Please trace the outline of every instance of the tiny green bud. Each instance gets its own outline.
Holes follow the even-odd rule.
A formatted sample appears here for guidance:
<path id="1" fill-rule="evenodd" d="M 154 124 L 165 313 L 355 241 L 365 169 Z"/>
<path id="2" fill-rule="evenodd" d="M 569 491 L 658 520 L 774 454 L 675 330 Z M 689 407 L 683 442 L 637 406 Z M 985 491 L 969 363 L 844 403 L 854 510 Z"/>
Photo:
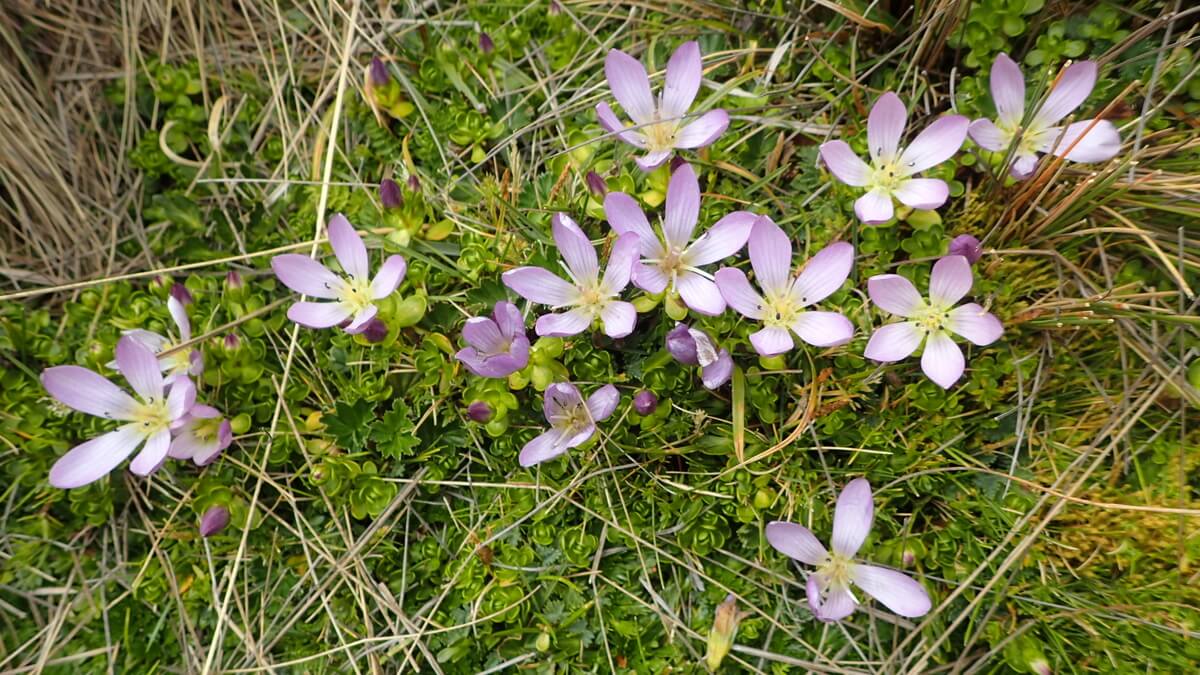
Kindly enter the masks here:
<path id="1" fill-rule="evenodd" d="M 722 604 L 718 606 L 714 620 L 708 636 L 705 662 L 710 671 L 716 671 L 731 648 L 741 619 L 743 615 L 737 608 L 735 598 L 731 593 Z"/>
<path id="2" fill-rule="evenodd" d="M 688 309 L 677 293 L 669 293 L 665 299 L 665 306 L 667 315 L 672 319 L 676 321 L 682 321 L 688 315 Z"/>
<path id="3" fill-rule="evenodd" d="M 233 433 L 238 435 L 246 433 L 249 429 L 251 425 L 251 419 L 249 414 L 245 413 L 241 413 L 233 417 L 230 422 Z"/>
<path id="4" fill-rule="evenodd" d="M 392 321 L 393 325 L 399 328 L 409 327 L 419 323 L 426 313 L 427 305 L 427 301 L 424 295 L 416 294 L 406 298 L 397 305 Z"/>
<path id="5" fill-rule="evenodd" d="M 551 636 L 545 632 L 541 632 L 536 639 L 535 644 L 536 649 L 541 652 L 545 652 L 548 651 L 551 645 Z"/>

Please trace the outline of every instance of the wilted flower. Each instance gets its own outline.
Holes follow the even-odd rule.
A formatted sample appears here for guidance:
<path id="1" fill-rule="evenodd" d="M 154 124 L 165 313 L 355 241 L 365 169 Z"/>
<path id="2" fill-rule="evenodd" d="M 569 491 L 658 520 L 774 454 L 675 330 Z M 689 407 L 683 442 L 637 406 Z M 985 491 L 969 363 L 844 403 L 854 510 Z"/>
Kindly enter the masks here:
<path id="1" fill-rule="evenodd" d="M 999 339 L 1004 330 L 998 319 L 977 303 L 953 306 L 970 291 L 973 281 L 970 263 L 962 256 L 946 256 L 935 263 L 931 272 L 928 303 L 923 299 L 908 279 L 894 274 L 877 275 L 868 280 L 869 296 L 874 303 L 889 313 L 903 317 L 909 320 L 882 326 L 871 336 L 865 351 L 865 357 L 884 362 L 899 361 L 909 356 L 924 342 L 925 346 L 921 361 L 922 370 L 933 381 L 944 388 L 952 386 L 963 374 L 965 365 L 963 354 L 951 338 L 951 334 L 960 335 L 976 345 L 985 346 Z"/>
<path id="2" fill-rule="evenodd" d="M 137 449 L 143 447 L 130 465 L 131 472 L 144 476 L 153 472 L 163 461 L 172 442 L 170 430 L 182 424 L 195 399 L 195 388 L 189 379 L 180 376 L 171 384 L 169 393 L 158 362 L 151 350 L 131 336 L 124 336 L 118 342 L 116 349 L 116 366 L 137 394 L 136 399 L 102 376 L 86 368 L 70 365 L 47 368 L 41 375 L 43 386 L 50 395 L 68 407 L 91 415 L 125 422 L 120 427 L 75 447 L 57 461 L 51 469 L 48 480 L 52 486 L 67 489 L 86 485 L 103 477 Z"/>
<path id="3" fill-rule="evenodd" d="M 650 171 L 665 162 L 675 150 L 703 147 L 713 143 L 729 125 L 729 114 L 723 109 L 712 110 L 684 126 L 683 119 L 694 101 L 701 85 L 702 63 L 698 42 L 690 41 L 680 46 L 667 63 L 665 84 L 658 100 L 652 95 L 648 75 L 642 64 L 624 52 L 614 49 L 609 51 L 605 60 L 606 77 L 613 94 L 637 128 L 626 128 L 606 102 L 597 103 L 596 110 L 601 126 L 627 143 L 648 152 L 635 160 L 644 171 Z"/>
<path id="4" fill-rule="evenodd" d="M 936 209 L 948 199 L 949 187 L 940 179 L 912 178 L 916 174 L 944 162 L 958 151 L 965 139 L 968 125 L 967 117 L 959 115 L 941 116 L 919 134 L 908 147 L 901 150 L 899 145 L 906 126 L 907 112 L 900 98 L 894 92 L 887 92 L 877 100 L 870 112 L 868 120 L 868 148 L 871 160 L 870 165 L 862 161 L 845 141 L 837 140 L 824 143 L 820 148 L 820 156 L 831 172 L 846 185 L 866 188 L 868 192 L 854 202 L 855 213 L 862 222 L 869 224 L 883 223 L 891 219 L 894 213 L 893 197 L 914 209 Z"/>
<path id="5" fill-rule="evenodd" d="M 208 508 L 202 516 L 199 529 L 201 536 L 206 538 L 214 535 L 220 532 L 227 526 L 230 519 L 230 511 L 224 506 L 217 505 Z"/>
<path id="6" fill-rule="evenodd" d="M 729 594 L 725 600 L 718 606 L 714 620 L 707 639 L 705 662 L 710 672 L 716 671 L 732 646 L 740 621 L 743 617 L 743 613 L 738 610 L 735 595 Z"/>
<path id="7" fill-rule="evenodd" d="M 193 347 L 187 347 L 176 350 L 174 346 L 191 341 L 192 335 L 190 321 L 183 303 L 173 292 L 167 300 L 167 308 L 179 332 L 179 337 L 177 341 L 154 332 L 142 329 L 125 330 L 123 334 L 149 349 L 156 355 L 173 350 L 170 354 L 158 358 L 160 369 L 169 376 L 168 384 L 176 378 L 189 376 L 198 376 L 203 373 L 204 363 L 203 356 L 200 350 Z M 106 364 L 110 369 L 116 367 L 117 363 L 113 361 Z"/>
<path id="8" fill-rule="evenodd" d="M 665 211 L 660 230 L 661 236 L 653 229 L 636 201 L 625 193 L 615 192 L 608 195 L 604 204 L 607 219 L 616 232 L 623 234 L 632 232 L 638 236 L 642 260 L 634 266 L 633 283 L 649 293 L 677 292 L 688 307 L 702 314 L 716 316 L 726 309 L 725 301 L 709 273 L 699 268 L 723 259 L 741 250 L 748 238 L 757 216 L 747 211 L 736 211 L 725 216 L 693 242 L 692 238 L 699 215 L 700 191 L 697 178 L 692 168 L 685 164 L 672 175 L 667 190 Z"/>
<path id="9" fill-rule="evenodd" d="M 182 419 L 182 425 L 176 430 L 174 439 L 167 454 L 173 459 L 186 460 L 190 459 L 198 466 L 204 466 L 213 462 L 221 452 L 232 443 L 232 429 L 229 420 L 225 419 L 218 410 L 208 405 L 195 404 Z"/>
<path id="10" fill-rule="evenodd" d="M 925 589 L 916 581 L 901 572 L 878 566 L 856 563 L 853 558 L 869 534 L 873 521 L 873 505 L 871 489 L 867 480 L 859 478 L 850 482 L 839 495 L 834 516 L 832 539 L 832 552 L 827 551 L 808 528 L 788 522 L 776 521 L 766 525 L 765 535 L 772 547 L 789 557 L 818 568 L 808 576 L 806 588 L 809 605 L 816 617 L 824 621 L 838 621 L 852 613 L 859 603 L 849 587 L 852 583 L 899 615 L 912 618 L 922 616 L 931 609 L 931 601 Z"/>
<path id="11" fill-rule="evenodd" d="M 383 179 L 380 184 L 379 192 L 382 205 L 385 209 L 391 209 L 403 207 L 403 198 L 398 184 L 393 179 Z"/>
<path id="12" fill-rule="evenodd" d="M 486 401 L 475 401 L 469 404 L 467 411 L 468 416 L 471 420 L 480 423 L 487 423 L 491 418 L 493 414 L 493 409 Z"/>
<path id="13" fill-rule="evenodd" d="M 328 225 L 329 241 L 345 275 L 341 276 L 315 260 L 300 254 L 287 254 L 274 257 L 271 262 L 273 270 L 282 283 L 294 291 L 310 296 L 335 301 L 331 302 L 300 301 L 294 304 L 288 310 L 289 319 L 308 328 L 328 328 L 349 321 L 344 330 L 352 334 L 361 332 L 378 311 L 375 301 L 381 300 L 394 292 L 404 278 L 406 267 L 405 259 L 399 255 L 392 255 L 386 259 L 373 280 L 369 276 L 368 253 L 362 239 L 343 215 L 337 214 Z"/>
<path id="14" fill-rule="evenodd" d="M 607 185 L 603 178 L 596 171 L 588 171 L 585 177 L 585 181 L 590 191 L 598 198 L 604 198 L 607 192 Z"/>
<path id="15" fill-rule="evenodd" d="M 530 344 L 525 332 L 524 320 L 518 308 L 510 302 L 500 301 L 495 304 L 492 318 L 474 317 L 467 320 L 463 330 L 463 337 L 469 345 L 457 352 L 456 357 L 474 374 L 481 377 L 502 378 L 522 369 L 528 364 Z"/>
<path id="16" fill-rule="evenodd" d="M 521 466 L 528 467 L 557 457 L 570 448 L 578 446 L 592 437 L 596 430 L 596 423 L 609 417 L 615 410 L 620 398 L 619 392 L 611 385 L 605 385 L 592 394 L 585 403 L 578 388 L 570 383 L 553 383 L 544 392 L 544 414 L 551 428 L 527 443 L 520 452 L 519 461 Z"/>
<path id="17" fill-rule="evenodd" d="M 948 251 L 948 255 L 960 255 L 967 259 L 969 263 L 973 264 L 981 258 L 982 254 L 982 246 L 979 240 L 974 236 L 967 234 L 962 234 L 954 238 L 949 245 Z"/>
<path id="18" fill-rule="evenodd" d="M 727 382 L 732 375 L 733 361 L 728 351 L 717 347 L 708 334 L 698 329 L 692 328 L 682 323 L 678 323 L 666 336 L 666 346 L 669 353 L 678 361 L 686 365 L 698 365 L 702 367 L 702 380 L 705 387 L 711 390 L 718 388 Z"/>
<path id="19" fill-rule="evenodd" d="M 379 56 L 374 56 L 371 60 L 368 73 L 370 84 L 376 87 L 387 85 L 390 81 L 390 75 L 386 65 Z"/>
<path id="20" fill-rule="evenodd" d="M 565 312 L 545 315 L 539 318 L 535 326 L 538 336 L 565 337 L 583 332 L 597 319 L 601 320 L 606 334 L 616 339 L 631 334 L 636 321 L 636 311 L 633 304 L 615 299 L 628 284 L 638 253 L 638 236 L 629 232 L 621 236 L 614 243 L 605 275 L 600 277 L 597 255 L 588 238 L 568 215 L 556 212 L 552 222 L 553 236 L 571 279 L 570 283 L 540 267 L 527 266 L 511 270 L 502 275 L 503 283 L 527 300 L 555 308 L 572 308 Z"/>
<path id="21" fill-rule="evenodd" d="M 1111 159 L 1120 151 L 1121 141 L 1115 125 L 1107 120 L 1083 120 L 1064 127 L 1055 125 L 1083 103 L 1094 88 L 1097 77 L 1097 64 L 1092 61 L 1083 61 L 1071 65 L 1064 70 L 1043 103 L 1022 129 L 1025 114 L 1025 85 L 1024 78 L 1017 64 L 1002 52 L 995 58 L 990 75 L 991 91 L 998 115 L 996 122 L 986 119 L 978 119 L 971 123 L 969 130 L 971 138 L 982 147 L 995 152 L 1006 151 L 1016 138 L 1020 136 L 1010 172 L 1014 178 L 1025 179 L 1035 171 L 1039 153 L 1050 153 L 1074 162 L 1102 162 Z"/>
<path id="22" fill-rule="evenodd" d="M 820 347 L 835 346 L 849 341 L 853 334 L 853 324 L 838 312 L 803 310 L 834 293 L 848 277 L 854 260 L 854 248 L 846 242 L 836 242 L 828 245 L 809 260 L 797 276 L 791 278 L 792 244 L 786 234 L 766 216 L 757 219 L 749 238 L 749 258 L 763 296 L 753 289 L 744 271 L 737 268 L 722 268 L 716 274 L 716 283 L 728 305 L 749 319 L 762 322 L 764 327 L 749 337 L 759 355 L 769 356 L 785 353 L 793 348 L 792 332 L 809 344 Z"/>
<path id="23" fill-rule="evenodd" d="M 634 396 L 633 405 L 636 412 L 641 415 L 648 415 L 652 413 L 657 409 L 658 403 L 658 398 L 652 391 L 646 390 L 641 390 Z"/>

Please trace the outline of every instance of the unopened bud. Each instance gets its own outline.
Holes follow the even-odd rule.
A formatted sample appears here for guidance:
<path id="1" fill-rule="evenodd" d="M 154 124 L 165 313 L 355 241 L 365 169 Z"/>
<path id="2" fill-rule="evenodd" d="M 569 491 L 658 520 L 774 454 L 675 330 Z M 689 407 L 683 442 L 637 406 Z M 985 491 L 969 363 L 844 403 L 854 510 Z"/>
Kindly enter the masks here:
<path id="1" fill-rule="evenodd" d="M 956 236 L 949 245 L 948 255 L 959 255 L 965 257 L 969 263 L 973 264 L 979 260 L 982 255 L 982 247 L 980 241 L 974 236 L 967 234 Z"/>
<path id="2" fill-rule="evenodd" d="M 381 320 L 377 318 L 371 318 L 363 328 L 361 335 L 369 342 L 373 344 L 379 343 L 386 339 L 389 331 L 388 326 Z"/>
<path id="3" fill-rule="evenodd" d="M 549 4 L 548 12 L 547 12 L 549 16 L 556 16 L 560 14 L 562 10 L 561 5 L 555 0 L 551 0 Z"/>
<path id="4" fill-rule="evenodd" d="M 600 199 L 604 198 L 607 192 L 607 185 L 603 178 L 595 171 L 589 171 L 586 175 L 585 180 L 588 188 L 594 196 Z"/>
<path id="5" fill-rule="evenodd" d="M 737 608 L 735 598 L 731 593 L 722 604 L 718 606 L 714 620 L 708 636 L 705 662 L 710 671 L 716 671 L 731 648 L 741 619 L 743 615 Z"/>
<path id="6" fill-rule="evenodd" d="M 230 519 L 230 511 L 224 506 L 217 505 L 211 507 L 205 511 L 201 518 L 199 530 L 202 537 L 206 538 L 216 534 L 223 530 L 227 525 Z"/>
<path id="7" fill-rule="evenodd" d="M 1048 662 L 1043 659 L 1039 659 L 1032 661 L 1029 665 L 1031 671 L 1037 675 L 1052 675 L 1053 671 Z"/>
<path id="8" fill-rule="evenodd" d="M 468 405 L 467 413 L 470 419 L 479 423 L 486 423 L 492 418 L 493 412 L 492 408 L 486 401 L 475 401 Z"/>
<path id="9" fill-rule="evenodd" d="M 633 400 L 634 407 L 637 413 L 641 415 L 648 415 L 654 412 L 658 405 L 658 398 L 654 393 L 648 390 L 641 390 L 635 396 Z"/>
<path id="10" fill-rule="evenodd" d="M 231 270 L 226 274 L 225 282 L 228 289 L 240 289 L 243 285 L 244 282 L 242 276 L 235 270 Z"/>
<path id="11" fill-rule="evenodd" d="M 189 290 L 183 284 L 175 283 L 170 287 L 170 295 L 183 305 L 187 305 L 193 302 L 193 297 Z"/>
<path id="12" fill-rule="evenodd" d="M 407 180 L 407 184 L 410 191 L 416 192 L 420 190 L 421 186 L 419 179 L 415 173 L 412 173 Z"/>
<path id="13" fill-rule="evenodd" d="M 390 79 L 390 75 L 388 70 L 382 59 L 377 56 L 372 58 L 369 71 L 370 81 L 373 86 L 383 86 L 389 83 Z"/>
<path id="14" fill-rule="evenodd" d="M 906 548 L 902 553 L 902 564 L 906 567 L 910 567 L 915 564 L 916 560 L 916 555 L 914 551 Z"/>
<path id="15" fill-rule="evenodd" d="M 490 54 L 494 49 L 494 43 L 491 37 L 485 32 L 481 32 L 479 38 L 479 49 L 485 54 Z"/>
<path id="16" fill-rule="evenodd" d="M 236 333 L 228 333 L 223 340 L 223 346 L 228 351 L 237 351 L 240 347 L 240 339 Z"/>
<path id="17" fill-rule="evenodd" d="M 403 204 L 403 198 L 398 184 L 393 179 L 385 179 L 381 181 L 379 191 L 382 204 L 385 209 L 389 209 L 400 208 Z"/>

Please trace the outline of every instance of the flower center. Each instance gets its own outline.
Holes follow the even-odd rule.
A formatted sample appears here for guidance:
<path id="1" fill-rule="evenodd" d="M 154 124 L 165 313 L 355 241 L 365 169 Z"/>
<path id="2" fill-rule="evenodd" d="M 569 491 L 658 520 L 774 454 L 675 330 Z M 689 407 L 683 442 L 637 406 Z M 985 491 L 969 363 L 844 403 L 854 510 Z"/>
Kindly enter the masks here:
<path id="1" fill-rule="evenodd" d="M 192 432 L 196 438 L 203 442 L 208 443 L 215 442 L 218 438 L 222 420 L 219 416 L 213 418 L 208 418 L 198 419 L 193 423 Z"/>
<path id="2" fill-rule="evenodd" d="M 355 313 L 361 312 L 373 303 L 370 281 L 364 278 L 351 277 L 345 279 L 340 294 L 340 301 L 351 307 Z"/>
<path id="3" fill-rule="evenodd" d="M 162 358 L 165 362 L 167 366 L 167 373 L 171 375 L 182 374 L 188 373 L 191 368 L 191 360 L 192 348 L 185 348 Z M 175 346 L 170 343 L 166 343 L 161 351 L 168 351 Z"/>
<path id="4" fill-rule="evenodd" d="M 582 430 L 590 424 L 591 420 L 585 405 L 576 405 L 570 408 L 561 410 L 559 415 L 551 420 L 553 426 L 560 429 L 569 434 L 575 434 Z"/>
<path id="5" fill-rule="evenodd" d="M 672 150 L 675 146 L 675 141 L 678 129 L 678 122 L 673 120 L 651 123 L 641 129 L 646 139 L 646 147 L 648 151 L 653 152 Z"/>
<path id="6" fill-rule="evenodd" d="M 907 180 L 907 174 L 903 173 L 898 159 L 892 158 L 890 159 L 880 158 L 878 165 L 875 167 L 872 182 L 874 187 L 882 188 L 890 192 L 898 188 L 900 183 Z"/>
<path id="7" fill-rule="evenodd" d="M 930 304 L 921 309 L 914 315 L 913 319 L 918 328 L 928 333 L 935 333 L 945 329 L 949 320 L 949 308 L 937 306 Z"/>
<path id="8" fill-rule="evenodd" d="M 590 283 L 580 285 L 580 294 L 577 306 L 590 311 L 597 316 L 609 299 L 614 296 L 603 285 L 602 280 Z"/>
<path id="9" fill-rule="evenodd" d="M 169 429 L 172 419 L 165 399 L 151 399 L 147 401 L 137 403 L 131 415 L 131 422 L 137 426 L 140 433 L 147 438 Z"/>
<path id="10" fill-rule="evenodd" d="M 794 303 L 790 294 L 777 295 L 769 293 L 764 299 L 764 304 L 762 308 L 764 313 L 763 320 L 764 324 L 770 327 L 780 327 L 787 328 L 795 319 L 799 309 Z"/>
<path id="11" fill-rule="evenodd" d="M 817 574 L 822 583 L 822 593 L 832 588 L 848 588 L 850 583 L 850 567 L 852 563 L 852 559 L 840 555 L 835 552 L 830 552 L 824 562 L 818 567 Z"/>

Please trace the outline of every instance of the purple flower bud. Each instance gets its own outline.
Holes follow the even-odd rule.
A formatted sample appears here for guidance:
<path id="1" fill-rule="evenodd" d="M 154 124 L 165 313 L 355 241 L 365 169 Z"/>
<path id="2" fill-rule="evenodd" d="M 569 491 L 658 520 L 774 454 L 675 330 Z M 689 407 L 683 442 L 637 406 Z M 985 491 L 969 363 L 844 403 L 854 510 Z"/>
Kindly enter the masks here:
<path id="1" fill-rule="evenodd" d="M 240 289 L 243 285 L 243 277 L 235 270 L 231 270 L 227 273 L 225 281 L 226 285 L 229 289 Z"/>
<path id="2" fill-rule="evenodd" d="M 982 247 L 980 241 L 974 236 L 967 234 L 956 236 L 949 245 L 948 255 L 959 255 L 965 257 L 972 265 L 982 257 Z"/>
<path id="3" fill-rule="evenodd" d="M 911 549 L 906 548 L 902 554 L 902 564 L 906 567 L 910 567 L 914 565 L 916 561 L 916 557 L 915 552 Z"/>
<path id="4" fill-rule="evenodd" d="M 467 410 L 469 418 L 474 421 L 480 423 L 486 423 L 492 418 L 493 414 L 492 408 L 487 402 L 481 401 L 474 401 L 469 405 Z"/>
<path id="5" fill-rule="evenodd" d="M 390 79 L 390 75 L 386 65 L 378 56 L 372 58 L 369 72 L 372 86 L 383 86 L 389 83 Z"/>
<path id="6" fill-rule="evenodd" d="M 410 191 L 416 192 L 420 190 L 421 186 L 420 181 L 415 173 L 410 175 L 407 181 L 407 184 Z"/>
<path id="7" fill-rule="evenodd" d="M 648 390 L 641 390 L 635 396 L 633 400 L 634 407 L 637 413 L 641 415 L 649 415 L 658 407 L 658 398 L 654 393 Z"/>
<path id="8" fill-rule="evenodd" d="M 202 537 L 206 538 L 216 534 L 223 530 L 227 525 L 230 519 L 230 511 L 224 506 L 213 506 L 206 510 L 201 519 L 199 531 Z"/>
<path id="9" fill-rule="evenodd" d="M 481 32 L 479 38 L 479 49 L 485 54 L 490 54 L 494 49 L 494 43 L 491 37 L 485 32 Z"/>
<path id="10" fill-rule="evenodd" d="M 189 290 L 182 284 L 176 283 L 171 286 L 170 295 L 183 305 L 187 305 L 193 303 L 193 297 Z"/>
<path id="11" fill-rule="evenodd" d="M 240 339 L 236 333 L 228 333 L 223 340 L 223 345 L 226 350 L 231 351 L 235 351 L 239 349 L 241 345 L 240 343 Z"/>
<path id="12" fill-rule="evenodd" d="M 669 170 L 672 175 L 674 174 L 676 170 L 677 170 L 688 163 L 681 157 L 677 155 L 672 158 L 670 164 L 670 168 Z"/>
<path id="13" fill-rule="evenodd" d="M 377 318 L 371 318 L 363 328 L 361 333 L 368 342 L 375 344 L 382 342 L 388 336 L 388 327 L 383 321 Z"/>
<path id="14" fill-rule="evenodd" d="M 1053 671 L 1049 664 L 1043 659 L 1040 658 L 1033 661 L 1029 665 L 1031 670 L 1038 675 L 1052 675 Z"/>
<path id="15" fill-rule="evenodd" d="M 398 185 L 393 179 L 383 179 L 380 184 L 380 197 L 384 208 L 389 209 L 400 208 L 403 204 L 403 199 Z"/>
<path id="16" fill-rule="evenodd" d="M 598 198 L 602 199 L 606 196 L 607 190 L 607 186 L 605 181 L 599 174 L 594 171 L 589 171 L 586 175 L 585 180 L 590 191 Z"/>
<path id="17" fill-rule="evenodd" d="M 548 13 L 549 16 L 556 16 L 561 13 L 562 9 L 560 4 L 555 0 L 551 0 L 549 4 Z"/>

